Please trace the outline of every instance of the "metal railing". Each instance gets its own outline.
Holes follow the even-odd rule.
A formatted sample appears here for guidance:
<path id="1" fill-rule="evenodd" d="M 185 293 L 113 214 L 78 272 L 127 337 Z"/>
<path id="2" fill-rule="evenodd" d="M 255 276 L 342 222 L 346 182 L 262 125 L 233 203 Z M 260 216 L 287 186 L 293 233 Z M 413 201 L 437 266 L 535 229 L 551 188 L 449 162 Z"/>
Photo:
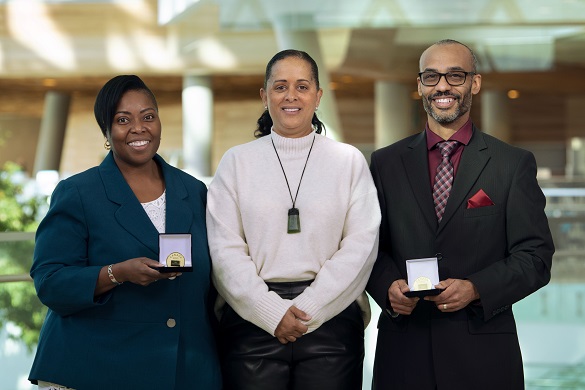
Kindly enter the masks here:
<path id="1" fill-rule="evenodd" d="M 0 243 L 5 242 L 30 241 L 35 239 L 35 232 L 2 232 L 0 235 Z M 0 275 L 0 283 L 12 282 L 33 281 L 29 274 L 14 274 L 12 275 Z"/>

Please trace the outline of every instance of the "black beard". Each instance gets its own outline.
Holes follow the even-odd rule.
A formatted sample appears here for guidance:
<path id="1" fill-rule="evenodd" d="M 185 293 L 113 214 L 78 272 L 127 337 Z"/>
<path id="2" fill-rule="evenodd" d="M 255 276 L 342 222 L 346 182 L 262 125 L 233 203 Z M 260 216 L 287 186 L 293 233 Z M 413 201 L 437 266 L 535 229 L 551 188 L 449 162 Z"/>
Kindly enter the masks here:
<path id="1" fill-rule="evenodd" d="M 438 92 L 421 100 L 423 100 L 423 106 L 428 115 L 432 117 L 437 122 L 441 124 L 448 124 L 452 123 L 468 112 L 471 106 L 472 98 L 471 92 L 467 91 L 463 96 L 457 96 L 450 93 L 442 92 Z M 432 99 L 442 96 L 447 96 L 455 98 L 458 104 L 454 112 L 448 115 L 441 115 L 442 113 L 434 110 L 431 103 Z"/>

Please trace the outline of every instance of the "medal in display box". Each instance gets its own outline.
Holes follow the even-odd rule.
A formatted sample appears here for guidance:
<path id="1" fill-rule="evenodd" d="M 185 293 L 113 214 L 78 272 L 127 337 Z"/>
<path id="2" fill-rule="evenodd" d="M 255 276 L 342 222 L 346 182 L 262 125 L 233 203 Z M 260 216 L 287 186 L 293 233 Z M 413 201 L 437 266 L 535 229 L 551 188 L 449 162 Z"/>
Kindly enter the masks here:
<path id="1" fill-rule="evenodd" d="M 403 294 L 409 297 L 421 297 L 441 294 L 440 293 L 444 290 L 435 288 L 435 285 L 439 283 L 438 264 L 438 259 L 435 257 L 431 258 L 426 258 L 406 260 L 406 265 L 409 289 L 411 290 Z"/>
<path id="2" fill-rule="evenodd" d="M 161 233 L 159 236 L 159 263 L 165 266 L 157 269 L 161 272 L 189 272 L 193 271 L 192 261 L 191 240 L 191 234 L 183 234 Z"/>

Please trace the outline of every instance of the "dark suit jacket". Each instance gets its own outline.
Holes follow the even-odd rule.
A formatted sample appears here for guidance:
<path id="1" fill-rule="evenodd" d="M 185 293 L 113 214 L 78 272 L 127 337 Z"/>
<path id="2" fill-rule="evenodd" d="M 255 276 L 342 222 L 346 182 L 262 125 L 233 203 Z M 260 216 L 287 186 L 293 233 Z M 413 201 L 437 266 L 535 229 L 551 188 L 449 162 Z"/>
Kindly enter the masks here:
<path id="1" fill-rule="evenodd" d="M 205 223 L 206 188 L 203 183 L 171 166 L 157 155 L 154 160 L 162 167 L 166 189 L 166 233 L 192 233 L 193 272 L 185 272 L 174 280 L 162 280 L 145 287 L 126 282 L 95 300 L 93 295 L 100 269 L 105 265 L 143 256 L 158 260 L 158 232 L 123 177 L 110 153 L 99 166 L 61 181 L 53 193 L 49 211 L 37 230 L 34 260 L 31 272 L 39 297 L 49 310 L 41 332 L 39 345 L 30 375 L 30 380 L 43 380 L 82 390 L 93 389 L 190 389 L 194 383 L 206 389 L 220 388 L 220 375 L 209 311 L 210 264 Z"/>
<path id="2" fill-rule="evenodd" d="M 545 198 L 536 180 L 536 164 L 532 153 L 511 146 L 474 128 L 472 138 L 464 150 L 442 221 L 438 225 L 434 210 L 429 173 L 425 131 L 372 153 L 371 170 L 378 190 L 382 213 L 379 255 L 366 289 L 383 309 L 378 325 L 379 333 L 373 381 L 379 389 L 440 389 L 523 389 L 522 362 L 511 305 L 548 283 L 554 248 L 544 210 Z M 407 278 L 405 260 L 439 256 L 439 272 L 441 281 L 448 278 L 470 279 L 476 287 L 482 299 L 455 313 L 441 313 L 433 303 L 421 300 L 411 315 L 394 318 L 387 314 L 388 290 L 393 281 Z M 480 188 L 490 197 L 494 206 L 467 209 L 467 202 Z"/>

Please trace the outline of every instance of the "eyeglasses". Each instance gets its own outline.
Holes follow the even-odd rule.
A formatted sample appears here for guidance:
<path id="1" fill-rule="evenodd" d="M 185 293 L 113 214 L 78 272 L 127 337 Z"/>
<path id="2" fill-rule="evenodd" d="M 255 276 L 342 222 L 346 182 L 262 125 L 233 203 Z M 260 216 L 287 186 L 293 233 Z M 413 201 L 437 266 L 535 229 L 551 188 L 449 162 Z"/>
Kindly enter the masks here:
<path id="1" fill-rule="evenodd" d="M 477 73 L 473 72 L 457 71 L 453 71 L 445 73 L 441 73 L 432 71 L 426 71 L 418 73 L 421 83 L 425 86 L 436 86 L 440 81 L 441 77 L 445 76 L 445 79 L 449 85 L 454 86 L 458 86 L 463 85 L 466 81 L 467 74 L 473 76 Z"/>

